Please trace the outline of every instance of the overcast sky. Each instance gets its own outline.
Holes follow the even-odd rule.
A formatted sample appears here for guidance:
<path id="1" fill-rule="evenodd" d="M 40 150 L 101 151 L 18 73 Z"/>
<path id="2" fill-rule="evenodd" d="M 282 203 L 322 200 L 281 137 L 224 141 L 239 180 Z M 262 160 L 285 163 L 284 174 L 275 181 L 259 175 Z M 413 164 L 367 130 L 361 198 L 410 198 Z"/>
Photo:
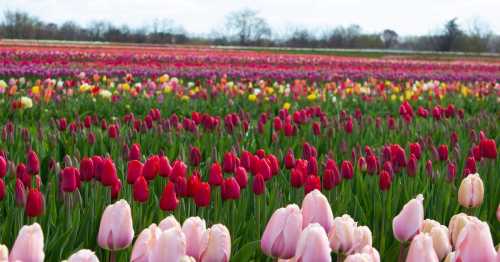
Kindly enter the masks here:
<path id="1" fill-rule="evenodd" d="M 460 24 L 465 27 L 476 19 L 488 24 L 491 30 L 500 34 L 500 0 L 117 0 L 116 0 L 0 0 L 0 12 L 7 10 L 16 10 L 25 11 L 47 22 L 61 23 L 67 20 L 72 20 L 84 26 L 95 20 L 106 20 L 118 25 L 126 24 L 132 27 L 139 27 L 149 23 L 156 18 L 170 18 L 189 32 L 199 34 L 205 34 L 224 23 L 224 18 L 227 13 L 247 7 L 257 10 L 261 16 L 267 20 L 275 32 L 279 33 L 295 27 L 305 27 L 313 29 L 320 29 L 330 28 L 338 25 L 359 24 L 367 32 L 377 32 L 387 28 L 393 29 L 401 35 L 415 35 L 431 33 L 446 21 L 454 17 L 458 17 Z"/>

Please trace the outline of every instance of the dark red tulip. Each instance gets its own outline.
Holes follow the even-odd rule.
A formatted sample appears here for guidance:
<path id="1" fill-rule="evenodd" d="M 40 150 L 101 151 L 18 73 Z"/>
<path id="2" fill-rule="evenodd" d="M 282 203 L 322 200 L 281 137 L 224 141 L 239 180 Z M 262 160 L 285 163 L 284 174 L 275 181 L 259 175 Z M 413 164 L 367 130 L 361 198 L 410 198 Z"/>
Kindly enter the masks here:
<path id="1" fill-rule="evenodd" d="M 395 129 L 395 121 L 393 117 L 391 116 L 390 115 L 387 119 L 387 125 L 388 129 L 393 130 L 391 129 Z"/>
<path id="2" fill-rule="evenodd" d="M 85 128 L 90 128 L 92 123 L 92 119 L 90 115 L 87 115 L 84 119 L 84 124 Z"/>
<path id="3" fill-rule="evenodd" d="M 448 164 L 447 168 L 448 172 L 447 181 L 449 182 L 453 182 L 456 176 L 456 166 L 453 162 L 449 161 Z"/>
<path id="4" fill-rule="evenodd" d="M 274 128 L 276 131 L 280 131 L 282 128 L 282 122 L 281 120 L 277 115 L 274 119 L 273 123 L 274 127 Z"/>
<path id="5" fill-rule="evenodd" d="M 496 159 L 497 157 L 497 148 L 496 143 L 494 139 L 482 139 L 480 142 L 479 146 L 481 155 L 481 157 L 492 159 Z"/>
<path id="6" fill-rule="evenodd" d="M 317 136 L 321 135 L 321 127 L 319 122 L 314 122 L 312 126 L 313 134 Z"/>
<path id="7" fill-rule="evenodd" d="M 397 144 L 394 144 L 390 146 L 391 152 L 391 161 L 393 165 L 397 168 L 405 167 L 406 165 L 406 158 L 405 151 L 401 146 Z"/>
<path id="8" fill-rule="evenodd" d="M 318 165 L 316 157 L 310 157 L 307 163 L 307 173 L 308 175 L 312 175 L 317 176 L 318 174 Z"/>
<path id="9" fill-rule="evenodd" d="M 122 187 L 122 183 L 119 179 L 115 181 L 113 185 L 111 185 L 111 199 L 115 200 L 119 197 L 119 193 L 120 193 Z"/>
<path id="10" fill-rule="evenodd" d="M 366 156 L 366 162 L 367 170 L 368 174 L 374 174 L 377 172 L 378 168 L 378 161 L 377 157 L 373 154 Z"/>
<path id="11" fill-rule="evenodd" d="M 367 170 L 367 163 L 364 157 L 363 158 L 362 156 L 358 158 L 358 162 L 357 163 L 358 169 L 362 171 L 362 172 L 366 172 Z"/>
<path id="12" fill-rule="evenodd" d="M 410 156 L 407 165 L 407 174 L 412 177 L 416 175 L 417 169 L 417 163 L 418 161 L 414 154 L 410 154 Z"/>
<path id="13" fill-rule="evenodd" d="M 294 124 L 289 121 L 285 121 L 284 127 L 283 130 L 286 137 L 289 137 L 294 136 L 295 132 L 296 132 L 296 128 Z"/>
<path id="14" fill-rule="evenodd" d="M 139 177 L 143 176 L 143 165 L 140 161 L 136 160 L 132 160 L 128 162 L 127 167 L 127 183 L 130 184 L 135 184 L 135 182 Z"/>
<path id="15" fill-rule="evenodd" d="M 481 151 L 480 150 L 480 146 L 478 145 L 476 145 L 471 148 L 472 154 L 474 157 L 476 161 L 477 162 L 481 161 L 482 157 Z"/>
<path id="16" fill-rule="evenodd" d="M 311 175 L 307 176 L 304 186 L 304 190 L 305 194 L 306 194 L 316 189 L 319 190 L 321 190 L 321 182 L 319 177 L 314 175 Z"/>
<path id="17" fill-rule="evenodd" d="M 146 180 L 143 176 L 139 176 L 135 181 L 133 185 L 133 197 L 135 201 L 142 203 L 146 202 L 149 198 L 149 189 L 148 184 Z"/>
<path id="18" fill-rule="evenodd" d="M 65 192 L 75 192 L 78 187 L 78 178 L 76 173 L 77 169 L 73 167 L 66 167 L 61 171 L 60 178 L 60 186 L 62 191 Z"/>
<path id="19" fill-rule="evenodd" d="M 410 153 L 414 155 L 418 161 L 420 159 L 422 150 L 420 144 L 418 143 L 413 143 L 409 145 L 410 149 Z"/>
<path id="20" fill-rule="evenodd" d="M 187 173 L 187 168 L 186 164 L 183 161 L 179 160 L 175 160 L 173 164 L 171 173 L 170 178 L 174 181 L 179 177 L 186 177 Z"/>
<path id="21" fill-rule="evenodd" d="M 165 211 L 174 211 L 177 207 L 179 203 L 175 190 L 175 186 L 172 182 L 168 182 L 164 190 L 160 199 L 160 208 Z"/>
<path id="22" fill-rule="evenodd" d="M 240 195 L 240 187 L 238 183 L 234 177 L 230 177 L 225 179 L 221 187 L 221 195 L 223 200 L 234 199 L 234 200 L 239 199 Z"/>
<path id="23" fill-rule="evenodd" d="M 171 176 L 173 172 L 173 168 L 170 164 L 169 159 L 165 156 L 160 156 L 159 159 L 159 175 L 162 177 L 171 177 Z M 183 169 L 188 169 L 182 161 L 178 161 L 173 165 L 177 164 L 176 171 L 176 177 L 182 176 L 183 178 L 185 175 L 186 170 L 185 172 Z"/>
<path id="24" fill-rule="evenodd" d="M 264 149 L 258 149 L 255 154 L 257 156 L 261 159 L 265 158 L 266 154 Z"/>
<path id="25" fill-rule="evenodd" d="M 390 161 L 392 161 L 392 156 L 391 147 L 389 146 L 384 146 L 382 150 L 382 155 L 383 159 L 382 157 L 383 162 Z"/>
<path id="26" fill-rule="evenodd" d="M 117 138 L 119 133 L 118 128 L 115 124 L 111 124 L 110 126 L 109 124 L 108 131 L 108 137 L 112 139 L 113 139 Z"/>
<path id="27" fill-rule="evenodd" d="M 62 118 L 58 120 L 58 125 L 59 131 L 65 131 L 67 127 L 67 120 L 64 118 Z"/>
<path id="28" fill-rule="evenodd" d="M 5 183 L 3 179 L 4 178 L 0 178 L 0 201 L 1 201 L 5 198 L 6 192 Z"/>
<path id="29" fill-rule="evenodd" d="M 201 182 L 197 187 L 197 189 L 195 193 L 194 194 L 194 200 L 197 207 L 206 207 L 210 205 L 211 197 L 211 189 L 209 184 L 205 182 Z"/>
<path id="30" fill-rule="evenodd" d="M 173 181 L 175 186 L 175 190 L 178 196 L 183 197 L 187 197 L 188 195 L 188 186 L 186 178 L 182 176 L 178 177 L 177 177 L 175 181 Z"/>
<path id="31" fill-rule="evenodd" d="M 291 169 L 295 167 L 295 161 L 296 163 L 295 157 L 292 150 L 290 148 L 285 155 L 284 160 L 285 166 L 287 169 Z"/>
<path id="32" fill-rule="evenodd" d="M 279 162 L 276 156 L 272 154 L 270 154 L 266 156 L 266 160 L 268 161 L 269 166 L 271 170 L 271 174 L 274 176 L 278 174 L 279 172 Z"/>
<path id="33" fill-rule="evenodd" d="M 141 156 L 141 152 L 140 145 L 138 144 L 133 144 L 130 149 L 129 151 L 128 158 L 129 161 L 134 160 L 140 160 Z"/>
<path id="34" fill-rule="evenodd" d="M 338 171 L 338 167 L 337 164 L 333 159 L 329 158 L 326 160 L 325 169 L 337 169 Z"/>
<path id="35" fill-rule="evenodd" d="M 93 145 L 95 142 L 96 138 L 94 133 L 93 132 L 89 132 L 87 136 L 87 141 L 89 145 Z"/>
<path id="36" fill-rule="evenodd" d="M 199 174 L 196 171 L 188 178 L 187 183 L 187 195 L 193 198 L 198 189 L 197 188 L 201 182 L 201 179 Z"/>
<path id="37" fill-rule="evenodd" d="M 104 168 L 104 163 L 103 159 L 99 156 L 92 156 L 91 159 L 93 163 L 94 169 L 94 176 L 96 180 L 100 181 Z"/>
<path id="38" fill-rule="evenodd" d="M 349 117 L 345 124 L 344 123 L 344 128 L 345 132 L 349 134 L 352 133 L 353 129 L 353 122 L 352 117 Z"/>
<path id="39" fill-rule="evenodd" d="M 442 118 L 443 114 L 443 112 L 439 106 L 435 106 L 432 110 L 432 115 L 435 120 L 440 120 Z"/>
<path id="40" fill-rule="evenodd" d="M 323 174 L 322 181 L 322 185 L 326 190 L 330 190 L 334 188 L 339 182 L 340 184 L 340 177 L 338 171 L 336 172 L 332 169 L 325 169 Z"/>
<path id="41" fill-rule="evenodd" d="M 257 173 L 260 173 L 266 181 L 270 179 L 271 179 L 272 175 L 271 173 L 271 169 L 268 163 L 265 159 L 260 159 L 259 162 L 258 166 L 258 170 Z"/>
<path id="42" fill-rule="evenodd" d="M 296 162 L 295 170 L 296 169 L 297 169 L 301 171 L 304 176 L 307 175 L 308 171 L 307 165 L 308 167 L 308 161 L 302 159 L 298 159 Z M 304 178 L 305 180 L 305 177 Z"/>
<path id="43" fill-rule="evenodd" d="M 234 171 L 235 165 L 235 155 L 231 152 L 226 152 L 223 157 L 222 168 L 223 172 L 227 173 L 231 173 Z"/>
<path id="44" fill-rule="evenodd" d="M 31 184 L 31 176 L 28 174 L 26 166 L 25 167 L 24 163 L 20 163 L 17 165 L 16 172 L 16 177 L 22 180 L 23 184 L 29 187 Z"/>
<path id="45" fill-rule="evenodd" d="M 39 173 L 40 169 L 40 163 L 39 159 L 37 155 L 33 150 L 29 150 L 28 154 L 27 155 L 27 166 L 28 170 L 27 170 L 30 175 L 35 175 Z"/>
<path id="46" fill-rule="evenodd" d="M 450 136 L 450 143 L 451 147 L 455 147 L 457 145 L 458 141 L 458 136 L 456 132 L 452 132 L 452 134 Z"/>
<path id="47" fill-rule="evenodd" d="M 101 122 L 101 128 L 102 130 L 106 130 L 108 125 L 107 124 L 107 123 L 106 119 L 102 119 Z"/>
<path id="48" fill-rule="evenodd" d="M 7 172 L 7 163 L 6 159 L 2 156 L 0 156 L 0 178 L 2 178 L 6 176 Z"/>
<path id="49" fill-rule="evenodd" d="M 242 188 L 246 188 L 246 187 L 248 183 L 248 178 L 246 170 L 242 167 L 237 167 L 235 170 L 235 178 L 238 183 L 241 189 Z"/>
<path id="50" fill-rule="evenodd" d="M 439 160 L 444 161 L 448 160 L 448 146 L 445 144 L 441 144 L 438 148 Z"/>
<path id="51" fill-rule="evenodd" d="M 241 155 L 241 165 L 248 171 L 250 171 L 252 167 L 252 155 L 251 153 L 247 151 L 243 151 Z"/>
<path id="52" fill-rule="evenodd" d="M 191 165 L 196 166 L 194 167 L 199 166 L 199 165 L 201 161 L 201 153 L 199 148 L 197 147 L 191 147 L 190 152 L 190 161 Z"/>
<path id="53" fill-rule="evenodd" d="M 393 162 L 387 161 L 383 163 L 382 170 L 384 170 L 390 174 L 392 178 L 394 175 L 394 169 L 392 163 Z"/>
<path id="54" fill-rule="evenodd" d="M 108 158 L 103 160 L 102 165 L 102 172 L 100 180 L 101 182 L 104 186 L 111 186 L 115 185 L 118 180 L 119 180 L 117 174 L 116 168 L 114 163 L 110 158 L 109 160 Z"/>
<path id="55" fill-rule="evenodd" d="M 349 160 L 343 160 L 341 164 L 341 173 L 343 178 L 348 179 L 352 179 L 353 175 L 354 177 L 354 172 L 352 164 Z"/>
<path id="56" fill-rule="evenodd" d="M 464 169 L 467 169 L 468 171 L 468 173 L 466 174 L 464 172 L 464 175 L 467 175 L 472 173 L 472 174 L 477 172 L 476 163 L 476 161 L 474 157 L 468 157 L 466 160 Z"/>
<path id="57" fill-rule="evenodd" d="M 28 194 L 27 197 L 25 209 L 27 217 L 37 217 L 42 215 L 44 210 L 44 201 L 42 193 L 37 189 L 31 189 Z"/>
<path id="58" fill-rule="evenodd" d="M 221 167 L 218 162 L 214 162 L 211 166 L 209 171 L 209 175 L 208 182 L 211 186 L 219 186 L 222 184 L 223 180 L 222 170 Z"/>
<path id="59" fill-rule="evenodd" d="M 291 185 L 296 188 L 301 188 L 305 181 L 305 176 L 301 170 L 295 168 L 291 170 L 290 179 Z"/>
<path id="60" fill-rule="evenodd" d="M 83 181 L 91 181 L 94 176 L 94 166 L 93 162 L 90 158 L 84 157 L 80 162 L 80 166 L 79 168 L 82 182 Z"/>
<path id="61" fill-rule="evenodd" d="M 26 202 L 26 194 L 25 187 L 21 179 L 17 178 L 16 180 L 15 189 L 15 201 L 18 206 L 24 206 Z"/>
<path id="62" fill-rule="evenodd" d="M 426 169 L 426 173 L 428 176 L 433 178 L 434 176 L 432 161 L 431 160 L 427 160 L 425 168 Z"/>
<path id="63" fill-rule="evenodd" d="M 152 155 L 154 156 L 150 156 L 146 161 L 143 168 L 143 176 L 148 180 L 152 180 L 159 174 L 160 166 L 160 157 L 157 155 Z"/>
<path id="64" fill-rule="evenodd" d="M 390 187 L 392 182 L 392 178 L 388 171 L 382 170 L 379 175 L 379 186 L 382 191 L 387 191 Z"/>
<path id="65" fill-rule="evenodd" d="M 252 190 L 253 191 L 255 195 L 260 195 L 264 193 L 266 188 L 264 178 L 261 173 L 257 173 L 254 177 L 253 181 Z"/>

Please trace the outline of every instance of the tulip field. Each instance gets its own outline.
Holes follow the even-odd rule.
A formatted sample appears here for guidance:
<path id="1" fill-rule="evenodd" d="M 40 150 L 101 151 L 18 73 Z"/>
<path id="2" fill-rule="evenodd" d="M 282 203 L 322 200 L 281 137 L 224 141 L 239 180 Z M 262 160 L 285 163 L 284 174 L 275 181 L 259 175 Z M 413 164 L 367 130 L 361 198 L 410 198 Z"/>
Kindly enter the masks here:
<path id="1" fill-rule="evenodd" d="M 473 261 L 500 262 L 500 163 L 498 155 L 500 140 L 500 61 L 469 58 L 446 60 L 398 58 L 362 58 L 215 49 L 207 47 L 180 47 L 55 44 L 0 45 L 0 262 L 23 261 L 210 261 L 347 261 Z"/>

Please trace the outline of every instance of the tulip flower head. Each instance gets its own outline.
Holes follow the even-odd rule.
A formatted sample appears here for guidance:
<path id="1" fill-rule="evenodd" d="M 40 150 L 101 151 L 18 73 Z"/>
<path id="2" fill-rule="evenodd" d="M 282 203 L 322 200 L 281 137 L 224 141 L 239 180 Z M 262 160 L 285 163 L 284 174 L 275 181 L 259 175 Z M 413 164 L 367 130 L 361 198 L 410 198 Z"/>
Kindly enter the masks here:
<path id="1" fill-rule="evenodd" d="M 86 249 L 82 249 L 70 256 L 66 262 L 99 262 L 99 260 L 93 251 Z"/>
<path id="2" fill-rule="evenodd" d="M 228 262 L 230 258 L 231 254 L 231 237 L 228 229 L 224 225 L 220 224 L 215 224 L 209 229 L 205 232 L 202 238 L 202 246 L 201 250 L 202 250 L 199 261 L 204 262 L 217 261 L 224 262 Z"/>
<path id="3" fill-rule="evenodd" d="M 97 241 L 100 247 L 107 250 L 115 251 L 127 248 L 132 242 L 134 235 L 134 231 L 133 227 L 131 209 L 128 203 L 122 199 L 106 207 L 101 218 L 101 219 Z"/>
<path id="4" fill-rule="evenodd" d="M 315 223 L 319 223 L 324 228 L 325 232 L 329 232 L 333 226 L 334 220 L 333 214 L 331 208 L 327 199 L 320 191 L 316 189 L 307 194 L 304 198 L 302 204 L 303 228 L 310 224 Z"/>
<path id="5" fill-rule="evenodd" d="M 458 195 L 458 201 L 463 207 L 470 208 L 474 208 L 478 207 L 482 204 L 484 197 L 484 186 L 482 180 L 477 173 L 468 176 L 462 180 L 459 188 Z"/>
<path id="6" fill-rule="evenodd" d="M 300 235 L 295 253 L 294 259 L 297 261 L 302 261 L 331 262 L 331 251 L 329 243 L 328 237 L 324 229 L 320 224 L 316 223 L 312 223 L 305 228 Z"/>
<path id="7" fill-rule="evenodd" d="M 432 237 L 425 233 L 421 233 L 416 235 L 412 241 L 410 245 L 408 253 L 406 258 L 406 262 L 418 262 L 422 261 L 431 262 L 439 262 L 438 257 L 433 247 L 433 241 Z"/>
<path id="8" fill-rule="evenodd" d="M 182 230 L 186 238 L 186 254 L 198 260 L 199 260 L 202 252 L 202 244 L 203 236 L 207 230 L 205 221 L 199 217 L 190 217 L 184 221 L 182 226 Z"/>
<path id="9" fill-rule="evenodd" d="M 393 232 L 396 239 L 401 242 L 405 242 L 408 241 L 416 235 L 419 231 L 422 225 L 424 219 L 423 196 L 419 195 L 414 199 L 410 200 L 409 202 L 405 204 L 403 208 L 397 216 L 393 220 Z"/>
<path id="10" fill-rule="evenodd" d="M 23 226 L 19 232 L 17 237 L 15 241 L 9 256 L 9 261 L 22 261 L 43 262 L 45 257 L 44 248 L 44 237 L 42 229 L 38 223 L 35 223 L 29 226 Z"/>
<path id="11" fill-rule="evenodd" d="M 284 208 L 277 209 L 271 217 L 263 233 L 261 241 L 261 248 L 265 254 L 270 256 L 284 259 L 288 259 L 294 257 L 298 239 L 302 231 L 302 215 L 298 205 L 292 204 Z"/>
<path id="12" fill-rule="evenodd" d="M 497 256 L 489 226 L 486 222 L 479 221 L 478 219 L 474 218 L 463 229 L 459 235 L 457 242 L 455 246 L 456 253 L 456 257 L 457 261 L 495 261 Z"/>

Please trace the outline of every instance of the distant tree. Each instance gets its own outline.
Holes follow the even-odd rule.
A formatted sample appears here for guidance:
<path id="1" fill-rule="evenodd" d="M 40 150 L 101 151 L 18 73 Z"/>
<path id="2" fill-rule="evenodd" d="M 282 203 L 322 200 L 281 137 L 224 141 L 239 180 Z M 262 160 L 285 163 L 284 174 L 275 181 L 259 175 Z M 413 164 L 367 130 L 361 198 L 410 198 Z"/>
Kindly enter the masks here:
<path id="1" fill-rule="evenodd" d="M 439 49 L 439 51 L 451 51 L 456 50 L 459 45 L 459 40 L 463 37 L 464 33 L 463 32 L 460 28 L 457 22 L 457 18 L 453 18 L 446 23 L 445 26 L 443 33 L 441 36 L 441 43 Z"/>
<path id="2" fill-rule="evenodd" d="M 253 42 L 259 42 L 267 38 L 271 38 L 271 31 L 270 27 L 264 19 L 258 16 L 258 14 L 255 10 L 247 9 L 242 10 L 233 12 L 226 16 L 226 26 L 229 32 L 235 35 L 241 45 L 247 45 Z"/>
<path id="3" fill-rule="evenodd" d="M 391 48 L 395 46 L 398 42 L 398 35 L 395 31 L 390 29 L 385 29 L 387 30 L 384 30 L 381 36 L 385 48 Z"/>

